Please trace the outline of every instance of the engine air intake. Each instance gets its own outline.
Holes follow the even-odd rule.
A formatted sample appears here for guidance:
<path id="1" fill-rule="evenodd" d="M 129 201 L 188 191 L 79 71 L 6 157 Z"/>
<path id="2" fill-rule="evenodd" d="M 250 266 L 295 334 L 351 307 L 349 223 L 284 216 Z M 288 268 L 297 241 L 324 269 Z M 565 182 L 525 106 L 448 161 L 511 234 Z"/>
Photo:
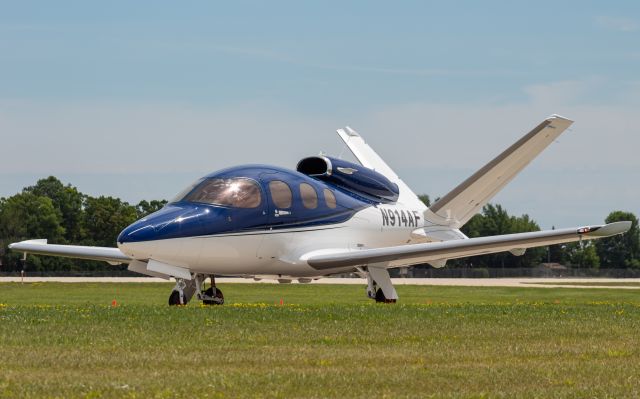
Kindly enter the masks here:
<path id="1" fill-rule="evenodd" d="M 385 203 L 392 203 L 397 201 L 399 194 L 399 190 L 397 185 L 381 174 L 373 170 L 357 164 L 339 159 L 323 156 L 315 156 L 302 159 L 297 166 L 297 171 L 304 174 L 331 184 L 365 198 L 376 202 Z"/>

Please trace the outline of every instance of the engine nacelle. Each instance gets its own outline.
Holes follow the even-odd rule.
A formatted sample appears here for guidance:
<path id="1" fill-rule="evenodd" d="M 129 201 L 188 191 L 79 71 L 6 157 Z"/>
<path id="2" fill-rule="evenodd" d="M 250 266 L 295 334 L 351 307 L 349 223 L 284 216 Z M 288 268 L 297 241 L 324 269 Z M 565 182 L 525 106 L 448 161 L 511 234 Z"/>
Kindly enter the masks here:
<path id="1" fill-rule="evenodd" d="M 396 202 L 399 196 L 399 189 L 397 185 L 381 174 L 373 170 L 354 163 L 334 158 L 323 156 L 315 156 L 302 159 L 297 166 L 297 171 L 311 177 L 319 179 L 339 187 L 370 200 L 385 203 L 391 203 Z"/>

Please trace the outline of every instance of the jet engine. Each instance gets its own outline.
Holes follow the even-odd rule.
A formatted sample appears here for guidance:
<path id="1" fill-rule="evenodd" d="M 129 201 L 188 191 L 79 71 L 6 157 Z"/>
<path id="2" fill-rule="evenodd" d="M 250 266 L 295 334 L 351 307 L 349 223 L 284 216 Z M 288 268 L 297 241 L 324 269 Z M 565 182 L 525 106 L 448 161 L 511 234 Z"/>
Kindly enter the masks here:
<path id="1" fill-rule="evenodd" d="M 302 159 L 297 166 L 297 171 L 311 177 L 331 184 L 369 200 L 381 203 L 393 203 L 397 201 L 399 194 L 399 189 L 397 185 L 381 174 L 373 170 L 354 163 L 339 159 L 323 156 L 314 156 Z"/>

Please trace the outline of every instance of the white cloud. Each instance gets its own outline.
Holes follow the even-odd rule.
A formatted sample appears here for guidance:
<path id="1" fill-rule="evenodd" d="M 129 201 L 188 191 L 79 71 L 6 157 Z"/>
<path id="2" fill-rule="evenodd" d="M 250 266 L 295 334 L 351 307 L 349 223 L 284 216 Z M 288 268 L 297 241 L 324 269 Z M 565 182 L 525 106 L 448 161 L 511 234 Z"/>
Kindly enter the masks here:
<path id="1" fill-rule="evenodd" d="M 624 17 L 604 16 L 598 16 L 595 21 L 597 26 L 607 29 L 624 32 L 634 32 L 640 30 L 640 24 L 636 21 L 632 19 Z"/>

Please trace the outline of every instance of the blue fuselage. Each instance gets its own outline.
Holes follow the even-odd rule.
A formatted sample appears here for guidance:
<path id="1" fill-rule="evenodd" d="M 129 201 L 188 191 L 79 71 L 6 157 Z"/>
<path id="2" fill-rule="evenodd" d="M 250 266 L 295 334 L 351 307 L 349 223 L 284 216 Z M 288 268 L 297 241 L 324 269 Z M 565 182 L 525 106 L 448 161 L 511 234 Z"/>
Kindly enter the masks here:
<path id="1" fill-rule="evenodd" d="M 183 196 L 168 204 L 163 209 L 135 222 L 122 231 L 118 238 L 118 243 L 138 242 L 179 238 L 257 232 L 268 230 L 318 226 L 345 222 L 361 209 L 375 205 L 374 201 L 360 196 L 329 183 L 308 176 L 302 173 L 278 167 L 262 165 L 245 165 L 226 169 L 210 174 L 197 183 L 190 191 L 186 190 Z M 248 206 L 239 207 L 224 203 L 212 203 L 202 200 L 202 196 L 195 195 L 208 182 L 229 182 L 235 179 L 250 183 L 256 187 L 251 193 L 252 199 Z M 284 204 L 275 197 L 274 186 L 278 188 L 280 193 L 288 187 L 290 191 L 290 200 Z"/>

